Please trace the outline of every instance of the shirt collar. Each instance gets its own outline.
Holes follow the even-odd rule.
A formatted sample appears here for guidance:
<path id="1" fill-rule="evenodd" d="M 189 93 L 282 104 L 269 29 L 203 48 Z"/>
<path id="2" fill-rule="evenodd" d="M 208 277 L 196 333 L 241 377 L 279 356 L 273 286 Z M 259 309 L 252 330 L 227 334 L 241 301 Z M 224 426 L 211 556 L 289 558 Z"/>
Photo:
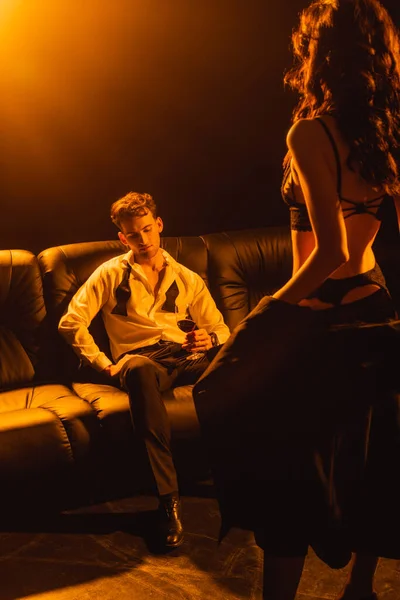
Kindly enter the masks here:
<path id="1" fill-rule="evenodd" d="M 173 269 L 173 271 L 177 273 L 181 271 L 181 267 L 179 263 L 165 250 L 161 248 L 161 252 L 166 263 L 169 266 Z M 122 256 L 122 262 L 125 264 L 129 263 L 133 268 L 138 266 L 134 259 L 134 255 L 132 250 L 129 250 L 126 254 Z"/>

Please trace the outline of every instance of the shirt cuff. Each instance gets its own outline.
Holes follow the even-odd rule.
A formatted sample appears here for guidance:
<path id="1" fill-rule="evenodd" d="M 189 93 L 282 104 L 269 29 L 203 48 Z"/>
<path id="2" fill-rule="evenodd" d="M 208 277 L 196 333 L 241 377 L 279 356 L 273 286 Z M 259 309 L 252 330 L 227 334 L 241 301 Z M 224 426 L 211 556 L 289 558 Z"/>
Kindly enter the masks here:
<path id="1" fill-rule="evenodd" d="M 109 366 L 111 366 L 113 363 L 109 360 L 105 354 L 100 354 L 91 364 L 93 368 L 100 372 L 102 371 Z"/>

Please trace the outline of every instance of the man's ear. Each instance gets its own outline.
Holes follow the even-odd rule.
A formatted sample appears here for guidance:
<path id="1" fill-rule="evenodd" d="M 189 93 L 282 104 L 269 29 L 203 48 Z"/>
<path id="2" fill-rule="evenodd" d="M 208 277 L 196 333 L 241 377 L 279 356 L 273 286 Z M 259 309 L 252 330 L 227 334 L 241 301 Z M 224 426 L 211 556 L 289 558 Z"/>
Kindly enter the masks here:
<path id="1" fill-rule="evenodd" d="M 125 245 L 128 245 L 125 235 L 120 231 L 118 231 L 118 236 L 119 240 Z"/>
<path id="2" fill-rule="evenodd" d="M 161 218 L 162 217 L 157 217 L 156 221 L 157 223 L 158 228 L 158 232 L 160 233 L 162 232 L 164 227 L 163 222 Z"/>

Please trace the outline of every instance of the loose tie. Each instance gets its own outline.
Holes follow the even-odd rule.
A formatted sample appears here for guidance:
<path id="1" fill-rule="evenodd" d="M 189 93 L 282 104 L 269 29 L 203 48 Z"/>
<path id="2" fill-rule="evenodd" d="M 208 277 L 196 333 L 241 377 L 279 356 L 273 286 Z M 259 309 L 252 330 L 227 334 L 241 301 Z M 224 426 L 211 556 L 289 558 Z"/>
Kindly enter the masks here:
<path id="1" fill-rule="evenodd" d="M 111 314 L 115 314 L 123 316 L 127 316 L 127 303 L 131 295 L 131 291 L 129 283 L 129 279 L 132 268 L 128 262 L 126 269 L 122 279 L 115 292 L 117 303 L 111 312 Z"/>
<path id="2" fill-rule="evenodd" d="M 130 264 L 128 263 L 122 279 L 115 291 L 115 295 L 117 302 L 111 313 L 116 315 L 127 316 L 127 303 L 131 296 L 131 291 L 129 283 L 129 279 L 132 268 Z M 174 280 L 166 293 L 166 299 L 161 308 L 163 311 L 170 312 L 175 312 L 175 302 L 179 292 L 179 290 L 175 280 Z"/>
<path id="3" fill-rule="evenodd" d="M 174 280 L 169 288 L 166 293 L 166 299 L 164 303 L 161 308 L 163 311 L 170 312 L 175 312 L 175 305 L 176 299 L 179 293 L 179 290 L 175 280 Z"/>

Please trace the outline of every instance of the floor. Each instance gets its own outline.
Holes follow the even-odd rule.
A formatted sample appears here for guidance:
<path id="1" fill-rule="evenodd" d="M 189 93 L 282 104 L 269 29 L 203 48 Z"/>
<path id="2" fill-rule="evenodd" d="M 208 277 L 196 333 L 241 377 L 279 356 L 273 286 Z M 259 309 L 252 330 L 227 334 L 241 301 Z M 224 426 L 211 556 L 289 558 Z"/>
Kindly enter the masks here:
<path id="1" fill-rule="evenodd" d="M 218 546 L 219 515 L 214 498 L 184 495 L 182 501 L 186 538 L 182 547 L 167 555 L 159 554 L 152 538 L 156 514 L 156 499 L 150 496 L 142 495 L 63 514 L 56 521 L 3 526 L 0 535 L 0 600 L 173 600 L 237 600 L 241 599 L 262 600 L 262 553 L 249 533 L 234 529 Z M 341 589 L 348 570 L 331 571 L 310 550 L 297 597 L 298 600 L 314 600 L 333 599 Z M 400 600 L 400 561 L 382 559 L 378 569 L 376 585 L 380 600 Z"/>

